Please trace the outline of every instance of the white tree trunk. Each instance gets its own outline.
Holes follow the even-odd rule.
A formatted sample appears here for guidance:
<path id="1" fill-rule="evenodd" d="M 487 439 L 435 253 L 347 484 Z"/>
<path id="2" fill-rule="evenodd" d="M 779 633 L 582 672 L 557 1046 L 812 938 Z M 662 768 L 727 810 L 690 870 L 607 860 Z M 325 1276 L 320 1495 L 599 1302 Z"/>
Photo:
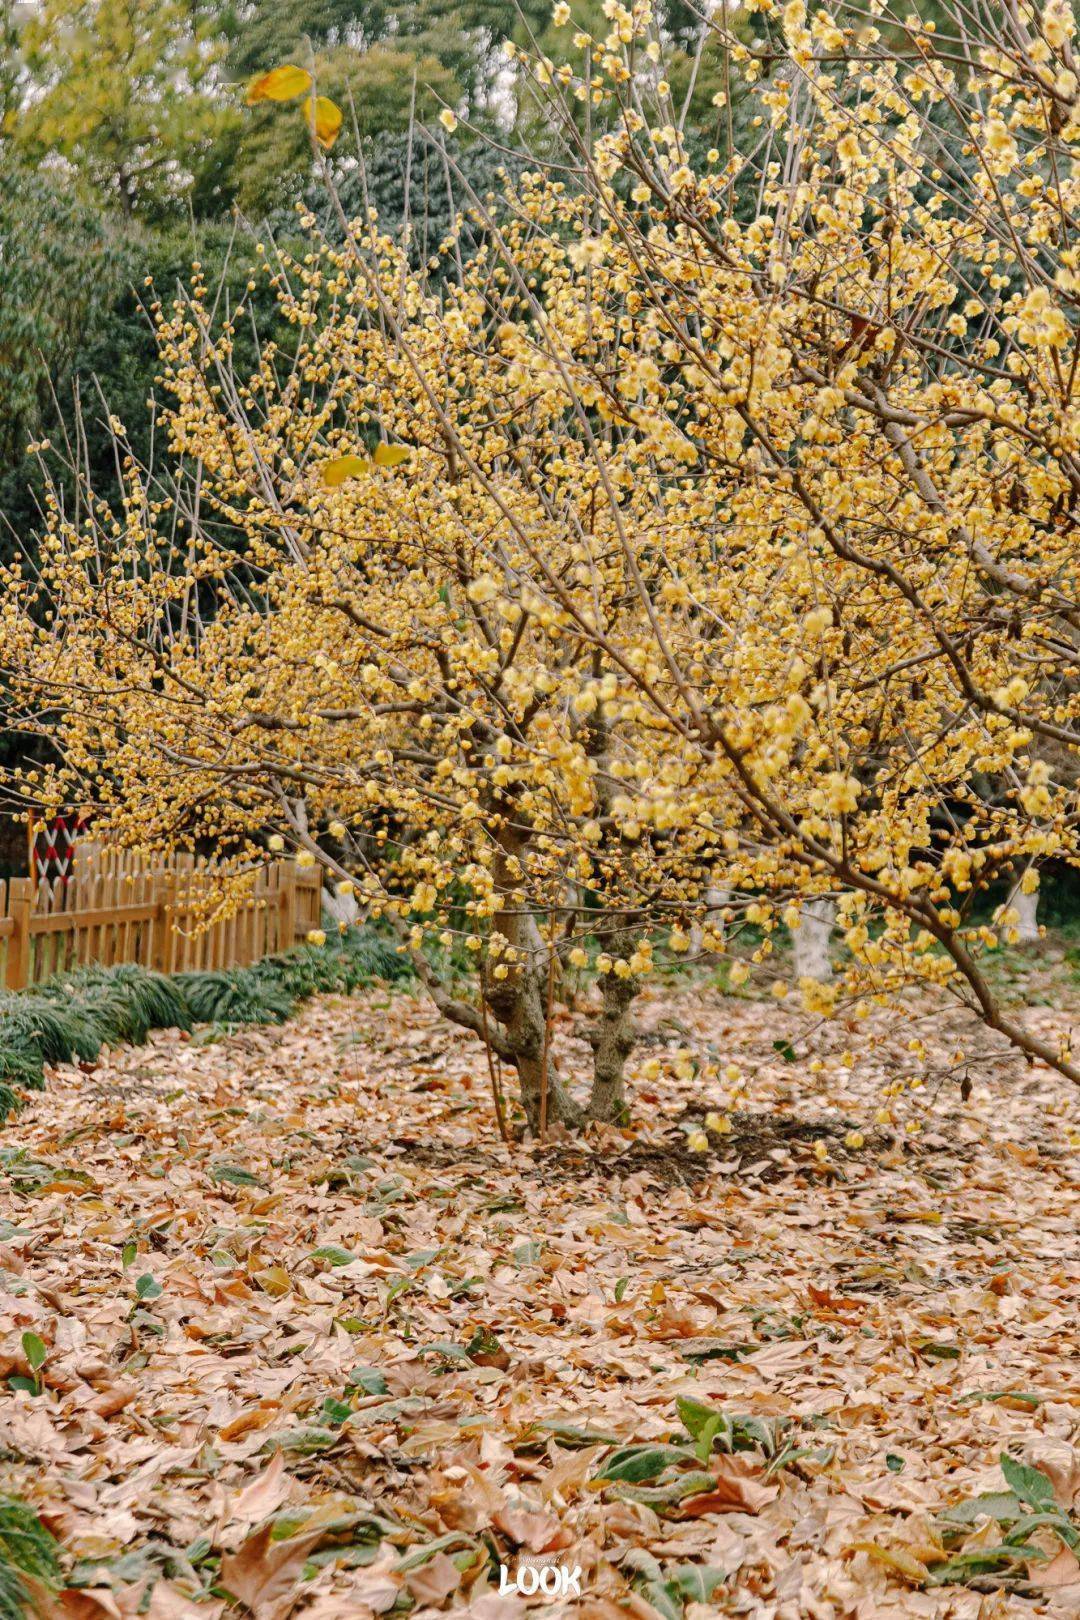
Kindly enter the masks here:
<path id="1" fill-rule="evenodd" d="M 705 899 L 707 909 L 702 919 L 694 924 L 691 933 L 691 955 L 701 954 L 704 933 L 707 928 L 724 939 L 725 927 L 722 915 L 723 910 L 731 901 L 731 892 L 727 887 L 715 886 L 707 889 Z"/>
<path id="2" fill-rule="evenodd" d="M 1029 894 L 1025 893 L 1018 886 L 1010 898 L 1009 905 L 1017 914 L 1016 930 L 1017 934 L 1017 943 L 1026 944 L 1036 943 L 1040 938 L 1037 914 L 1039 897 L 1038 889 Z"/>
<path id="3" fill-rule="evenodd" d="M 826 982 L 833 976 L 829 954 L 829 943 L 835 921 L 835 902 L 827 896 L 819 896 L 803 903 L 798 927 L 792 931 L 795 976 L 797 980 L 805 978 Z"/>
<path id="4" fill-rule="evenodd" d="M 354 893 L 340 894 L 325 886 L 322 892 L 322 909 L 338 924 L 350 925 L 356 922 L 360 915 L 360 908 Z"/>

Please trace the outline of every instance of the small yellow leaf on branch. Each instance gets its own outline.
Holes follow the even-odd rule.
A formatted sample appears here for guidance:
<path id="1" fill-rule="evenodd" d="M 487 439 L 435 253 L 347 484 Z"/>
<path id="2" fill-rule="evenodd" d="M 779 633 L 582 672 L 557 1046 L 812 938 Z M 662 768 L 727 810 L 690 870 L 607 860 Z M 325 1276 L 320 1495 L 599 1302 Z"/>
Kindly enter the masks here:
<path id="1" fill-rule="evenodd" d="M 312 82 L 311 75 L 305 70 L 292 64 L 285 64 L 253 80 L 248 88 L 246 99 L 248 105 L 253 105 L 264 100 L 279 101 L 290 101 L 310 89 Z"/>
<path id="2" fill-rule="evenodd" d="M 410 452 L 406 447 L 381 443 L 375 449 L 373 458 L 375 465 L 381 468 L 394 468 L 408 459 Z"/>
<path id="3" fill-rule="evenodd" d="M 348 454 L 324 463 L 322 467 L 322 480 L 325 486 L 333 488 L 339 486 L 350 478 L 359 476 L 370 470 L 370 464 L 366 457 Z"/>
<path id="4" fill-rule="evenodd" d="M 334 144 L 342 127 L 343 115 L 341 109 L 330 98 L 319 96 L 313 99 L 309 97 L 305 107 L 309 126 L 313 127 L 316 140 L 324 149 L 330 149 Z"/>

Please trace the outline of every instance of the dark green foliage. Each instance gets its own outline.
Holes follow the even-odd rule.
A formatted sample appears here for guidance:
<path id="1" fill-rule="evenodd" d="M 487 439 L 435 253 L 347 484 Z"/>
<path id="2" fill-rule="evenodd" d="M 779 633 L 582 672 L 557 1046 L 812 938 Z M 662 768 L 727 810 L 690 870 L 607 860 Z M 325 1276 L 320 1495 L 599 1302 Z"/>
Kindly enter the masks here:
<path id="1" fill-rule="evenodd" d="M 0 993 L 0 1121 L 19 1105 L 15 1088 L 43 1090 L 45 1065 L 95 1060 L 104 1046 L 143 1043 L 154 1028 L 191 1029 L 195 1022 L 230 1025 L 281 1023 L 295 1011 L 297 1003 L 317 993 L 349 992 L 378 979 L 393 983 L 411 974 L 410 964 L 388 942 L 369 928 L 354 928 L 320 946 L 304 945 L 248 966 L 227 970 L 183 973 L 170 977 L 130 964 L 110 968 L 90 967 L 23 992 Z"/>
<path id="2" fill-rule="evenodd" d="M 93 322 L 117 287 L 117 251 L 110 220 L 67 175 L 19 161 L 6 147 L 0 154 L 0 247 L 3 257 L 3 274 L 0 278 L 0 454 L 4 467 L 20 465 L 27 438 L 36 433 L 49 415 L 51 388 L 68 380 L 87 324 Z"/>
<path id="3" fill-rule="evenodd" d="M 197 1021 L 207 1023 L 245 1024 L 280 1023 L 289 1017 L 295 1006 L 293 998 L 267 975 L 259 975 L 253 967 L 236 969 L 182 973 L 177 976 L 178 985 Z"/>
<path id="4" fill-rule="evenodd" d="M 68 1008 L 74 1003 L 88 1012 L 99 1033 L 98 1048 L 87 1056 L 95 1056 L 101 1044 L 142 1044 L 151 1029 L 171 1027 L 191 1029 L 192 1012 L 176 980 L 131 964 L 110 968 L 87 968 L 43 988 L 43 993 Z"/>
<path id="5" fill-rule="evenodd" d="M 0 1028 L 4 1032 L 0 1041 L 0 1074 L 36 1089 L 43 1089 L 42 1065 L 93 1058 L 102 1043 L 82 1007 L 60 1007 L 49 997 L 34 991 L 24 994 L 5 994 L 0 1000 Z"/>
<path id="6" fill-rule="evenodd" d="M 416 266 L 429 261 L 454 227 L 458 210 L 464 213 L 459 253 L 468 258 L 482 243 L 487 232 L 474 215 L 472 197 L 476 196 L 495 220 L 505 217 L 504 193 L 529 166 L 526 159 L 480 140 L 464 146 L 450 140 L 446 156 L 418 130 L 382 134 L 377 141 L 364 143 L 362 168 L 352 164 L 337 177 L 337 194 L 347 219 L 362 218 L 369 204 L 375 208 L 384 227 L 396 237 L 407 218 L 412 226 L 411 255 Z M 319 219 L 321 228 L 331 240 L 340 240 L 341 232 L 336 210 L 324 187 L 312 186 L 308 194 L 309 205 Z M 443 267 L 444 273 L 453 273 L 456 258 L 448 256 Z"/>
<path id="7" fill-rule="evenodd" d="M 47 1588 L 56 1589 L 61 1585 L 58 1545 L 29 1505 L 15 1498 L 0 1497 L 0 1620 L 22 1620 L 35 1607 L 31 1591 L 24 1577 L 29 1576 Z"/>
<path id="8" fill-rule="evenodd" d="M 290 952 L 271 957 L 256 965 L 254 972 L 270 974 L 295 998 L 303 999 L 317 993 L 348 992 L 379 979 L 392 983 L 409 977 L 412 971 L 407 959 L 396 951 L 388 941 L 373 931 L 365 929 L 352 929 L 344 935 L 331 936 L 324 946 L 304 946 Z"/>

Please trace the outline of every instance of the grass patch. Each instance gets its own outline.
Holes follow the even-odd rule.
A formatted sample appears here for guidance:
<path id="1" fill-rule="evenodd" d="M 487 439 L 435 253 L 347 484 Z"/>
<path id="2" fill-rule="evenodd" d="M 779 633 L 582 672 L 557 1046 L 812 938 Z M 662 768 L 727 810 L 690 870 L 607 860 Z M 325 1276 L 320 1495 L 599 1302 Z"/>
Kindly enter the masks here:
<path id="1" fill-rule="evenodd" d="M 303 945 L 241 968 L 164 975 L 130 964 L 109 968 L 89 967 L 25 991 L 0 993 L 0 1121 L 19 1106 L 18 1090 L 43 1090 L 45 1066 L 78 1061 L 93 1062 L 104 1046 L 140 1045 L 154 1028 L 190 1029 L 197 1023 L 224 1025 L 281 1023 L 291 1016 L 299 1003 L 318 993 L 351 992 L 376 980 L 395 982 L 411 975 L 411 966 L 386 940 L 365 926 L 331 938 L 323 946 Z"/>
<path id="2" fill-rule="evenodd" d="M 57 1543 L 28 1504 L 16 1498 L 0 1496 L 0 1620 L 23 1620 L 26 1615 L 36 1613 L 42 1600 L 51 1598 L 62 1584 Z"/>

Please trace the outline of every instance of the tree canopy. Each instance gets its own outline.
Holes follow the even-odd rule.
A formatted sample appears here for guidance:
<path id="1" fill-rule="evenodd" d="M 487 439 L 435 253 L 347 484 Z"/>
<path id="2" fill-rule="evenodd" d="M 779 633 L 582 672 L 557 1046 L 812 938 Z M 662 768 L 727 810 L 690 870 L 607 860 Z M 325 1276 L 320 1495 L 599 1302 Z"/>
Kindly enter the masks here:
<path id="1" fill-rule="evenodd" d="M 365 210 L 349 218 L 331 181 L 331 234 L 309 213 L 301 250 L 264 250 L 262 275 L 292 336 L 243 358 L 246 300 L 224 309 L 204 282 L 155 307 L 166 407 L 152 464 L 119 436 L 125 491 L 121 506 L 86 489 L 77 514 L 53 493 L 41 581 L 9 577 L 5 661 L 16 704 L 30 720 L 46 694 L 64 692 L 62 768 L 30 780 L 51 798 L 92 802 L 121 839 L 167 845 L 206 836 L 235 851 L 239 883 L 273 827 L 395 925 L 439 1005 L 517 1066 L 534 1123 L 542 1096 L 569 1112 L 546 1062 L 544 1004 L 556 973 L 600 949 L 596 1110 L 617 1111 L 627 1009 L 637 981 L 702 927 L 717 950 L 716 888 L 730 922 L 760 927 L 765 960 L 776 928 L 822 895 L 838 903 L 848 966 L 833 985 L 802 984 L 810 1009 L 863 1011 L 914 983 L 944 991 L 1017 1046 L 1080 1078 L 1068 1041 L 1040 1041 L 1004 1015 L 979 962 L 1016 917 L 985 902 L 1002 878 L 1033 889 L 1045 859 L 1077 860 L 1077 620 L 1074 192 L 1077 182 L 1071 11 L 1047 12 L 1041 50 L 988 33 L 977 79 L 913 24 L 905 52 L 809 15 L 793 0 L 784 13 L 784 60 L 770 76 L 735 35 L 723 41 L 758 112 L 743 124 L 747 151 L 690 153 L 681 141 L 649 16 L 618 13 L 605 37 L 568 45 L 566 73 L 531 64 L 566 161 L 508 178 L 501 210 L 456 176 L 472 237 L 450 229 L 432 271 Z M 420 949 L 430 937 L 449 950 L 458 938 L 479 964 L 475 999 L 462 998 Z M 604 102 L 596 130 L 581 130 L 578 87 Z M 836 93 L 838 57 L 859 95 Z"/>

